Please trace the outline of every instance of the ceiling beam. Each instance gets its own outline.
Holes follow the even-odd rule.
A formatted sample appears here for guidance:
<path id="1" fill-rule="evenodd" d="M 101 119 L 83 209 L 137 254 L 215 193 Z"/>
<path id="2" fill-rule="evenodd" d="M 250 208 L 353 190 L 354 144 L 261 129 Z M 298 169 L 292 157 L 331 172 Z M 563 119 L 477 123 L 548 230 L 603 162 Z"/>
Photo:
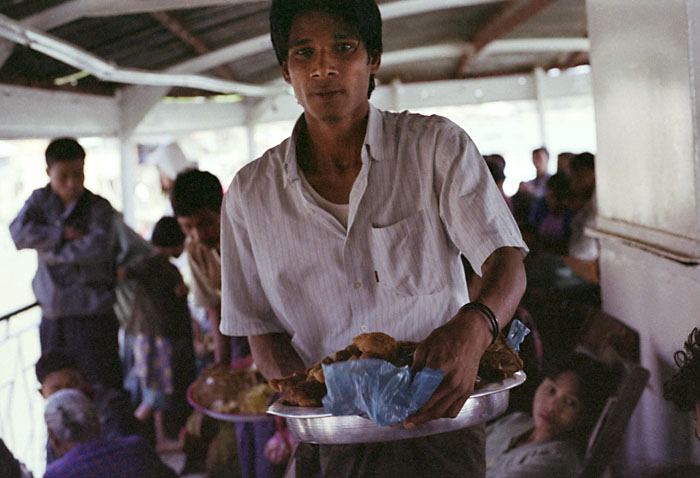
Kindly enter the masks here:
<path id="1" fill-rule="evenodd" d="M 477 31 L 472 39 L 474 46 L 474 53 L 463 56 L 457 71 L 457 77 L 462 77 L 466 75 L 469 62 L 483 49 L 491 42 L 507 34 L 557 0 L 528 0 L 524 2 L 514 0 L 507 4 L 488 21 Z"/>
<path id="2" fill-rule="evenodd" d="M 504 0 L 444 0 L 438 1 L 434 0 L 430 1 L 426 0 L 399 0 L 388 3 L 378 4 L 383 21 L 392 20 L 398 18 L 427 13 L 434 11 L 493 3 L 500 2 Z"/>
<path id="3" fill-rule="evenodd" d="M 480 55 L 490 55 L 535 52 L 564 52 L 568 54 L 572 52 L 588 52 L 591 44 L 587 38 L 524 38 L 520 39 L 495 40 L 482 49 Z M 474 51 L 474 45 L 470 42 L 453 42 L 387 52 L 382 55 L 381 65 L 386 68 L 408 63 L 444 59 L 457 59 Z"/>
<path id="4" fill-rule="evenodd" d="M 194 49 L 199 56 L 211 52 L 211 50 L 203 40 L 192 31 L 190 27 L 183 22 L 177 19 L 170 14 L 165 12 L 150 12 L 151 16 L 187 45 Z M 235 74 L 227 65 L 217 65 L 214 70 L 223 78 L 228 80 L 235 81 Z"/>
<path id="5" fill-rule="evenodd" d="M 264 96 L 280 93 L 279 89 L 212 78 L 205 76 L 171 73 L 162 73 L 129 68 L 120 68 L 76 46 L 50 35 L 36 31 L 0 14 L 0 36 L 26 46 L 49 56 L 80 70 L 84 70 L 102 80 L 123 83 L 156 86 L 178 86 L 222 93 L 235 93 L 247 96 Z"/>

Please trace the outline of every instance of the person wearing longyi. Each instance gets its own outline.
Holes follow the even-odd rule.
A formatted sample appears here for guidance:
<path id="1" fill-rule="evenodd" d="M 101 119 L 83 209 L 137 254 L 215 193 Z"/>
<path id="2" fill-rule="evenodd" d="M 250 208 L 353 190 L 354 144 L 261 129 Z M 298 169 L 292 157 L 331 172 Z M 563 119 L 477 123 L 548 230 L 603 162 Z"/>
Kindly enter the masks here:
<path id="1" fill-rule="evenodd" d="M 369 103 L 382 54 L 381 17 L 374 0 L 273 0 L 270 15 L 272 41 L 285 80 L 292 86 L 303 111 L 289 139 L 238 171 L 223 200 L 221 230 L 222 274 L 222 334 L 248 336 L 255 362 L 268 380 L 290 375 L 343 348 L 361 333 L 381 331 L 399 340 L 420 341 L 414 354 L 413 369 L 431 368 L 442 370 L 445 378 L 427 403 L 403 423 L 409 429 L 436 418 L 456 416 L 472 392 L 481 354 L 512 316 L 526 285 L 522 258 L 526 248 L 517 227 L 476 146 L 464 131 L 445 118 L 379 111 Z M 318 462 L 324 476 L 484 476 L 484 428 L 479 426 L 453 432 L 402 441 L 353 445 L 299 445 L 296 464 Z M 460 253 L 468 260 L 480 280 L 478 295 L 469 298 Z"/>

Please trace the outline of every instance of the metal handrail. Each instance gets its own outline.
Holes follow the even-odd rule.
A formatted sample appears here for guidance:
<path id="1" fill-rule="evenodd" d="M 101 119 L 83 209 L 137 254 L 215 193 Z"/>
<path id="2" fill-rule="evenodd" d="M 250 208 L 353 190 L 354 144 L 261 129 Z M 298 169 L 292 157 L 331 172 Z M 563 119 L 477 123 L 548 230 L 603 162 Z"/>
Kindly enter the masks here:
<path id="1" fill-rule="evenodd" d="M 39 304 L 33 303 L 0 317 L 0 354 L 3 358 L 3 378 L 0 378 L 0 435 L 18 458 L 34 472 L 36 476 L 42 476 L 45 463 L 45 449 L 46 437 L 45 428 L 41 414 L 41 399 L 36 390 L 36 384 L 33 372 L 34 364 L 40 352 L 39 331 L 40 317 L 27 322 L 19 314 L 25 313 Z"/>
<path id="2" fill-rule="evenodd" d="M 30 309 L 39 305 L 38 301 L 33 303 L 33 304 L 28 305 L 4 315 L 0 317 L 0 322 L 7 320 L 14 316 L 19 314 Z"/>

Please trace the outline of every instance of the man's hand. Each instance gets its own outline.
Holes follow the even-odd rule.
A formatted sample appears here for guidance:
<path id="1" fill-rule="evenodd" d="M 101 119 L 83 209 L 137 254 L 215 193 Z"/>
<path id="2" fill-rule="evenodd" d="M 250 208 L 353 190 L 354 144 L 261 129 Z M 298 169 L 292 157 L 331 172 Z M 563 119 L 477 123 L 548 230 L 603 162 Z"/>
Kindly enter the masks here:
<path id="1" fill-rule="evenodd" d="M 427 367 L 443 370 L 445 374 L 440 385 L 426 404 L 414 414 L 404 421 L 404 427 L 410 428 L 436 418 L 447 417 L 456 417 L 473 390 L 480 360 L 484 352 L 492 340 L 492 330 L 488 319 L 479 310 L 469 309 L 462 309 L 447 323 L 435 329 L 416 349 L 414 354 L 413 371 Z M 502 247 L 493 252 L 483 265 L 483 274 L 474 300 L 486 305 L 491 308 L 499 322 L 499 327 L 503 328 L 510 320 L 525 289 L 526 281 L 522 258 L 518 248 Z"/>
<path id="2" fill-rule="evenodd" d="M 63 232 L 63 236 L 62 236 L 65 241 L 72 241 L 80 239 L 86 235 L 85 232 L 77 228 L 70 226 L 64 226 Z"/>
<path id="3" fill-rule="evenodd" d="M 469 309 L 459 311 L 448 323 L 436 329 L 422 342 L 418 345 L 414 354 L 413 371 L 417 371 L 425 367 L 444 371 L 444 376 L 440 385 L 423 407 L 404 421 L 404 426 L 409 429 L 436 418 L 446 417 L 455 418 L 473 391 L 480 359 L 491 341 L 492 336 L 489 323 L 486 317 L 476 310 Z"/>

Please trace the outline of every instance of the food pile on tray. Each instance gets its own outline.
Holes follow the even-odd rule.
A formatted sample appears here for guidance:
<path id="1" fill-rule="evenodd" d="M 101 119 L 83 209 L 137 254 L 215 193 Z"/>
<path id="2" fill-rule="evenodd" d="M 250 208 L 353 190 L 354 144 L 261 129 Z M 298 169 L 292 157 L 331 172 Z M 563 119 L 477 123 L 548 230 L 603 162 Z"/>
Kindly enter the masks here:
<path id="1" fill-rule="evenodd" d="M 322 366 L 345 361 L 372 358 L 383 359 L 398 367 L 411 366 L 414 352 L 419 343 L 408 341 L 397 341 L 389 335 L 379 332 L 358 335 L 349 346 L 325 358 L 308 368 L 304 373 L 296 372 L 290 376 L 279 379 L 272 379 L 269 384 L 273 390 L 281 393 L 283 404 L 304 407 L 323 407 L 322 399 L 327 392 Z M 523 363 L 501 334 L 496 341 L 488 347 L 481 360 L 476 383 L 477 389 L 489 383 L 500 381 L 511 376 L 523 367 Z"/>
<path id="2" fill-rule="evenodd" d="M 217 364 L 206 368 L 190 387 L 190 398 L 196 405 L 214 412 L 224 414 L 240 414 L 244 415 L 259 414 L 264 414 L 266 410 L 271 397 L 274 393 L 263 377 L 257 370 L 249 368 L 241 369 L 235 369 L 223 364 Z"/>

